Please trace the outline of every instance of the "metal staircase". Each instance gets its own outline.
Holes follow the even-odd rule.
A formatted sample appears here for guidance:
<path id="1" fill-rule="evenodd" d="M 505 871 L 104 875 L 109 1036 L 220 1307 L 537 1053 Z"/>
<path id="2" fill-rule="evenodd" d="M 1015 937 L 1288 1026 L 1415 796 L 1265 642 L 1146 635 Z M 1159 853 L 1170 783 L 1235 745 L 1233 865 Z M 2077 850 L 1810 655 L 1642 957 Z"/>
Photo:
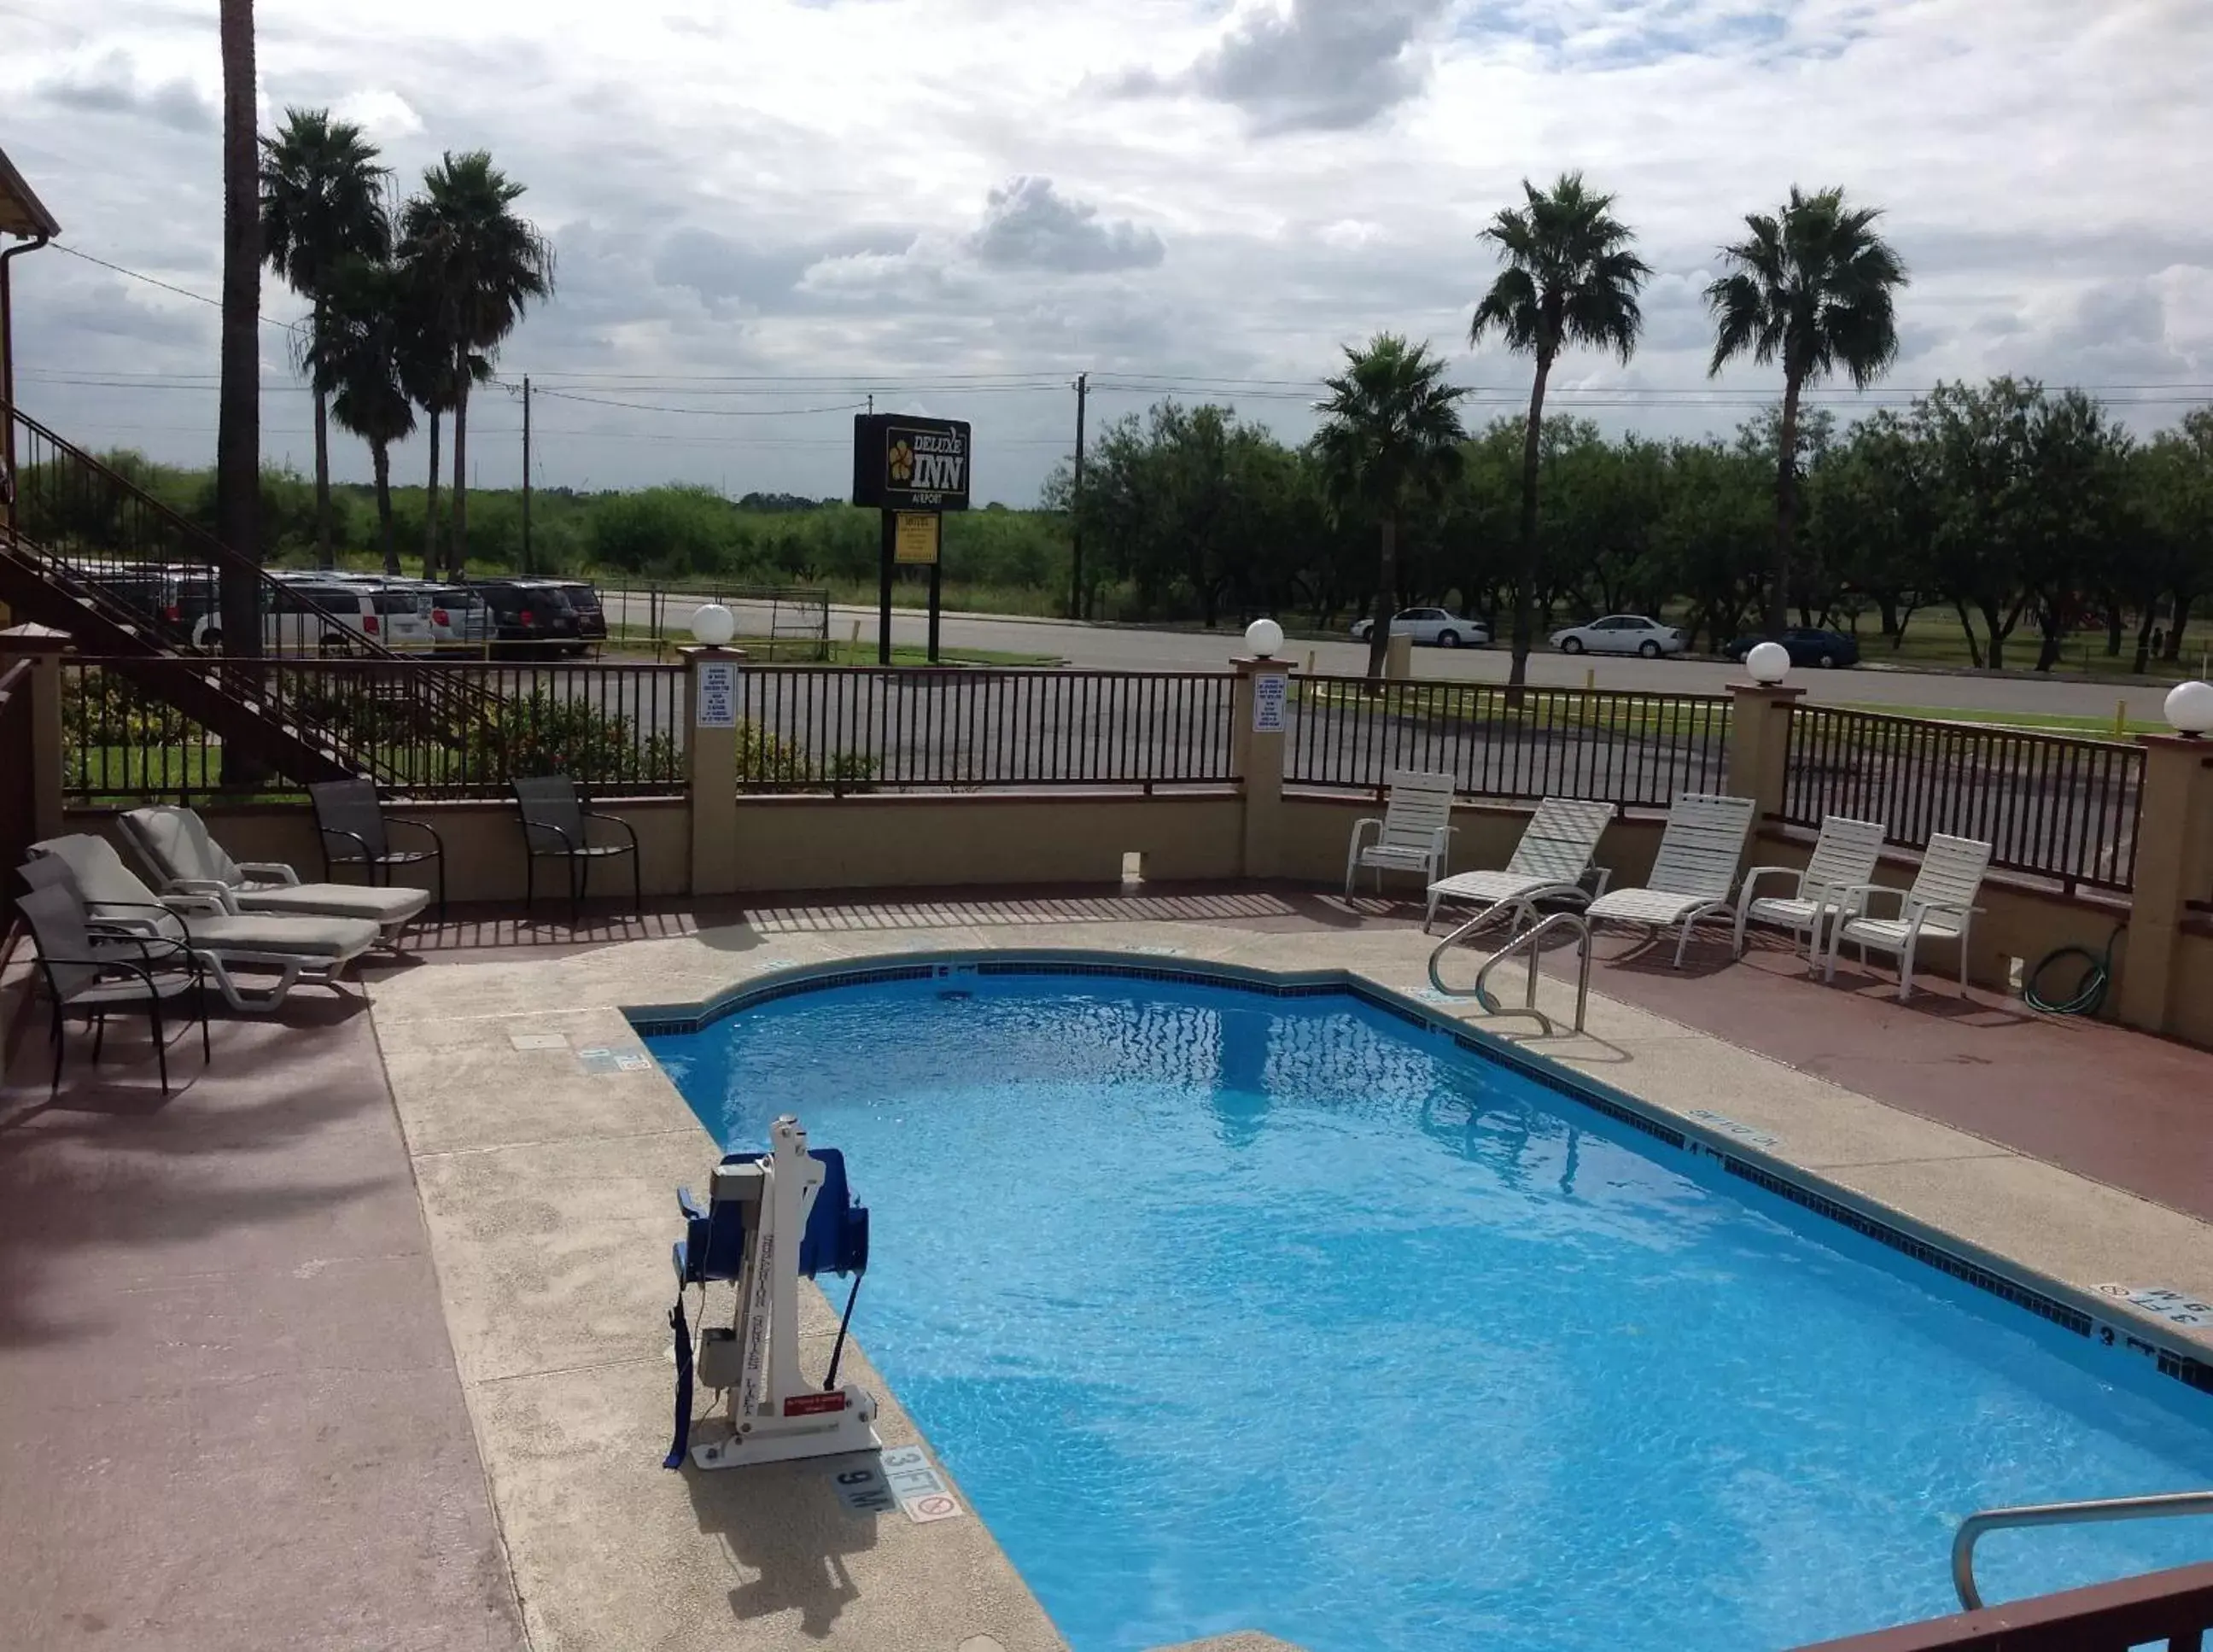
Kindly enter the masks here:
<path id="1" fill-rule="evenodd" d="M 2 406 L 15 462 L 12 495 L 0 511 L 0 598 L 15 615 L 68 632 L 81 654 L 102 656 L 107 666 L 296 785 L 358 775 L 396 782 L 385 760 L 302 704 L 280 661 L 218 652 L 193 643 L 194 621 L 218 608 L 224 581 L 250 584 L 258 608 L 272 608 L 281 588 L 257 562 L 229 548 L 124 475 L 15 408 Z M 429 703 L 456 736 L 485 713 L 485 695 L 440 673 L 424 673 L 410 685 L 417 704 Z M 325 649 L 416 674 L 422 663 L 363 636 L 310 602 L 308 609 L 326 618 Z"/>

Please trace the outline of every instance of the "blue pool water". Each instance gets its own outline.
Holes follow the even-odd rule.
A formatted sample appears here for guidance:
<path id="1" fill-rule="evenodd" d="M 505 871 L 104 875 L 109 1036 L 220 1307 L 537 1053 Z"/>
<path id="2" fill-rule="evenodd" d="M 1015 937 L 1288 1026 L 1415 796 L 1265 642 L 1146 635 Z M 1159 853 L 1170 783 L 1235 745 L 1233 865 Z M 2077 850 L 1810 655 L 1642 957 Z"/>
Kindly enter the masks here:
<path id="1" fill-rule="evenodd" d="M 2213 1485 L 2213 1399 L 1850 1232 L 1345 995 L 1289 999 L 1154 981 L 968 975 L 832 989 L 777 1000 L 650 1045 L 705 1123 L 729 1144 L 758 1146 L 775 1114 L 796 1111 L 815 1143 L 844 1148 L 875 1237 L 857 1332 L 1077 1652 L 1119 1652 L 1249 1627 L 1325 1652 L 1655 1647 L 1754 1652 L 1953 1609 L 1945 1558 L 1956 1519 L 1978 1506 Z M 1993 1600 L 2208 1558 L 2213 1531 L 2171 1521 L 1986 1539 L 1980 1576 Z"/>

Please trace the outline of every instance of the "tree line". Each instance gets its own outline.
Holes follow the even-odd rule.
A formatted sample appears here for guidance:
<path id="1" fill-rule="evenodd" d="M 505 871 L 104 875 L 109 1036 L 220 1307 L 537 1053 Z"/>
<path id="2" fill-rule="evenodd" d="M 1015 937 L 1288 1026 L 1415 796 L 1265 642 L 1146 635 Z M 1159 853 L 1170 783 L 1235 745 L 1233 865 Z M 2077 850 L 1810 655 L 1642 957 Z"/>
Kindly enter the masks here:
<path id="1" fill-rule="evenodd" d="M 1527 557 L 1527 427 L 1509 416 L 1450 444 L 1450 461 L 1394 525 L 1375 500 L 1343 497 L 1344 460 L 1326 436 L 1292 448 L 1226 406 L 1163 404 L 1108 426 L 1089 451 L 1081 500 L 1064 470 L 1047 486 L 1050 503 L 1076 512 L 1088 545 L 1087 579 L 1128 585 L 1143 613 L 1193 609 L 1207 622 L 1267 612 L 1333 627 L 1344 616 L 1421 601 L 1456 605 L 1506 635 L 1526 591 L 1534 622 L 1630 609 L 1676 614 L 1698 645 L 1718 649 L 1746 629 L 1780 629 L 1769 607 L 1784 409 L 1774 406 L 1726 438 L 1605 437 L 1588 419 L 1547 415 L 1539 424 L 1533 561 Z M 1856 631 L 1868 619 L 1893 646 L 1930 610 L 1958 621 L 1975 662 L 2001 668 L 2024 626 L 2039 634 L 2038 667 L 2049 670 L 2068 631 L 2101 625 L 2118 655 L 2131 626 L 2137 671 L 2155 651 L 2175 659 L 2191 609 L 2213 588 L 2213 408 L 2192 411 L 2178 426 L 2140 441 L 2084 392 L 2002 377 L 1982 385 L 1944 384 L 1903 410 L 1884 409 L 1841 430 L 1829 409 L 1801 410 L 1795 435 L 1793 554 L 1782 622 Z"/>

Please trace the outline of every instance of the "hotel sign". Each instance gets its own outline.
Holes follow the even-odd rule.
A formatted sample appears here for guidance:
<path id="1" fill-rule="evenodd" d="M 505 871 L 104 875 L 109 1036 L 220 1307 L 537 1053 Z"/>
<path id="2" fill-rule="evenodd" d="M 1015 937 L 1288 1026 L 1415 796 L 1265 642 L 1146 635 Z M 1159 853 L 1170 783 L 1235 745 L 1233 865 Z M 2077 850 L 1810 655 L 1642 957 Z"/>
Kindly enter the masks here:
<path id="1" fill-rule="evenodd" d="M 898 511 L 967 509 L 971 484 L 971 426 L 965 421 L 936 420 L 902 415 L 861 415 L 855 418 L 852 503 Z"/>

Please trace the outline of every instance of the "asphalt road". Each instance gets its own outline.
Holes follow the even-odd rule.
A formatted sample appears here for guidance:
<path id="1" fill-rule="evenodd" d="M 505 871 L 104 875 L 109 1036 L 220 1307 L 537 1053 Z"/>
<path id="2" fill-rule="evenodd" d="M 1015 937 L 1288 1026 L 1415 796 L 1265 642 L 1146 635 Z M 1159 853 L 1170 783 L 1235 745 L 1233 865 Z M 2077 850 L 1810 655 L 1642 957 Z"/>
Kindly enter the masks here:
<path id="1" fill-rule="evenodd" d="M 1817 702 L 2112 717 L 2118 702 L 2126 701 L 2130 718 L 2158 721 L 2166 689 L 2039 680 L 2026 674 L 2001 678 L 1889 669 L 1876 666 L 1830 672 L 1800 669 L 1790 679 Z M 941 623 L 944 646 L 1055 655 L 1076 667 L 1125 670 L 1209 670 L 1243 650 L 1240 633 L 1154 630 L 984 615 L 946 614 Z M 1592 670 L 1600 688 L 1709 694 L 1744 676 L 1735 665 L 1704 661 L 1566 656 L 1547 652 L 1532 658 L 1532 680 L 1541 686 L 1582 686 Z M 1503 647 L 1464 649 L 1416 649 L 1414 670 L 1419 679 L 1503 682 L 1509 661 Z M 1303 667 L 1311 655 L 1321 673 L 1359 675 L 1366 668 L 1366 645 L 1346 640 L 1312 643 L 1294 638 L 1284 653 Z M 857 622 L 863 642 L 875 637 L 875 610 L 840 606 L 832 611 L 833 636 L 850 637 Z M 894 641 L 919 645 L 926 640 L 926 617 L 918 611 L 894 610 Z M 645 623 L 644 603 L 637 600 L 635 623 Z"/>
<path id="2" fill-rule="evenodd" d="M 2112 717 L 2118 700 L 2126 699 L 2131 718 L 2158 719 L 2165 688 L 2130 688 L 2019 676 L 1997 678 L 1862 667 L 1842 671 L 1797 670 L 1790 679 L 1816 701 Z M 942 620 L 942 641 L 948 646 L 1058 655 L 1076 666 L 1118 669 L 1210 669 L 1243 650 L 1241 634 L 1156 631 L 994 617 L 947 615 Z M 1713 693 L 1745 675 L 1737 665 L 1704 661 L 1566 656 L 1545 651 L 1531 659 L 1532 680 L 1542 686 L 1581 686 L 1593 669 L 1600 688 Z M 1415 675 L 1436 680 L 1503 682 L 1509 662 L 1505 649 L 1415 649 Z M 1357 675 L 1366 670 L 1367 647 L 1350 641 L 1312 643 L 1294 639 L 1283 652 L 1303 666 L 1311 652 L 1320 672 Z M 927 637 L 924 615 L 894 611 L 894 640 L 920 643 Z M 874 638 L 874 611 L 833 609 L 832 626 L 843 637 L 859 619 L 863 639 Z"/>

